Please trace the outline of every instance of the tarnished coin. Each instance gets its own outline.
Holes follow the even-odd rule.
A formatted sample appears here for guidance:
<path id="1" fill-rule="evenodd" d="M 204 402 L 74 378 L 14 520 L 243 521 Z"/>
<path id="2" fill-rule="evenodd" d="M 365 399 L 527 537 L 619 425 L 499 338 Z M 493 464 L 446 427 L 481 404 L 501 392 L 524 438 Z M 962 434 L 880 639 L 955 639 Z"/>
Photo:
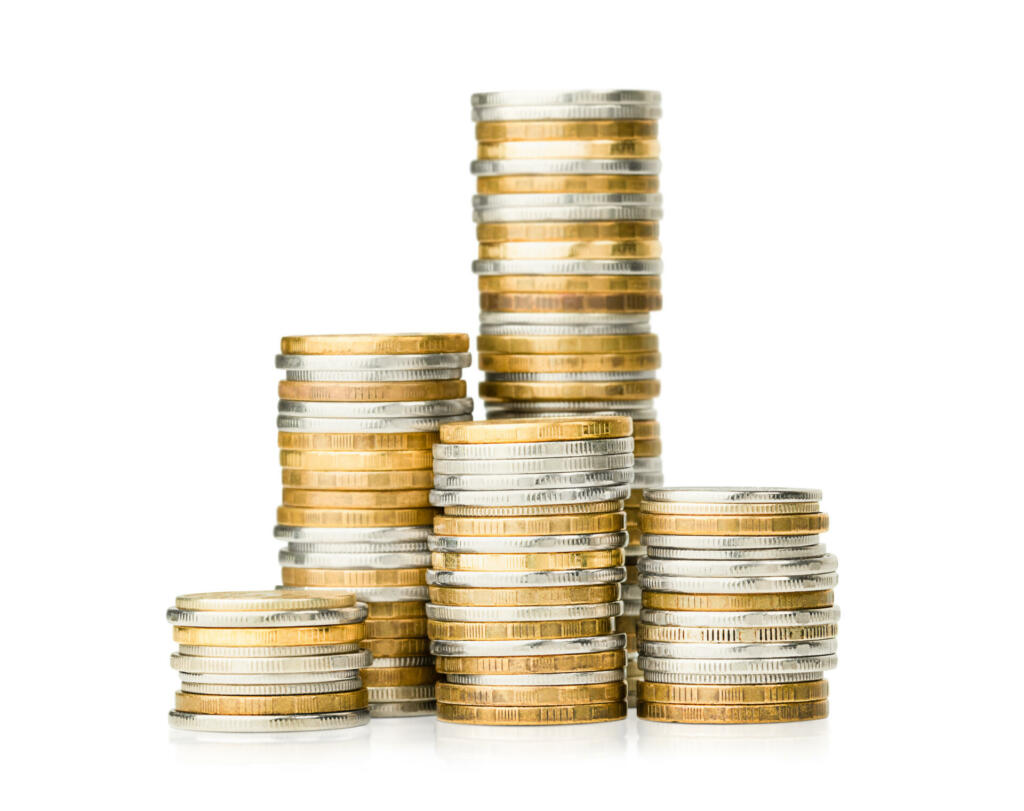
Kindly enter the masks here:
<path id="1" fill-rule="evenodd" d="M 215 715 L 170 711 L 169 722 L 171 727 L 180 730 L 200 732 L 295 732 L 346 729 L 366 725 L 371 718 L 367 709 L 362 709 L 346 712 L 320 713 L 297 715 Z"/>

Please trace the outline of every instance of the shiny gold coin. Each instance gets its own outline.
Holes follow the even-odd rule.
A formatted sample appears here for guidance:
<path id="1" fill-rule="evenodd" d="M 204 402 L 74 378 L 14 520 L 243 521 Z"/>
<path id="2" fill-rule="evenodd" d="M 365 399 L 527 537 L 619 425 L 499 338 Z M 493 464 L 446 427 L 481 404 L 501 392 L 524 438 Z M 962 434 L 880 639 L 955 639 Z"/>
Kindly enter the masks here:
<path id="1" fill-rule="evenodd" d="M 306 586 L 351 588 L 368 587 L 397 587 L 425 585 L 426 568 L 362 570 L 348 570 L 282 567 L 282 579 L 285 586 Z"/>
<path id="2" fill-rule="evenodd" d="M 547 120 L 543 121 L 521 121 L 477 122 L 475 131 L 478 142 L 510 141 L 651 139 L 656 138 L 658 133 L 658 122 L 653 120 Z"/>
<path id="3" fill-rule="evenodd" d="M 509 622 L 447 622 L 428 619 L 428 636 L 433 640 L 486 641 L 553 639 L 603 635 L 615 633 L 615 618 L 598 618 L 594 619 Z"/>
<path id="4" fill-rule="evenodd" d="M 284 450 L 280 451 L 280 462 L 282 467 L 315 470 L 346 471 L 381 470 L 406 470 L 432 468 L 433 455 L 429 449 L 402 451 L 310 451 Z"/>
<path id="5" fill-rule="evenodd" d="M 371 491 L 398 490 L 429 490 L 433 483 L 433 469 L 369 471 L 326 471 L 286 468 L 281 471 L 283 485 L 287 488 L 326 490 Z"/>
<path id="6" fill-rule="evenodd" d="M 479 395 L 486 401 L 521 400 L 559 401 L 574 400 L 637 400 L 650 399 L 660 394 L 660 380 L 635 380 L 631 381 L 588 382 L 498 382 L 484 381 L 479 384 Z M 634 449 L 634 456 L 640 455 Z"/>
<path id="7" fill-rule="evenodd" d="M 802 721 L 821 719 L 828 716 L 828 700 L 815 701 L 793 702 L 771 704 L 729 705 L 672 704 L 641 701 L 637 708 L 637 716 L 646 720 L 683 723 L 720 724 L 736 724 Z"/>
<path id="8" fill-rule="evenodd" d="M 368 334 L 289 336 L 281 339 L 281 350 L 283 354 L 338 355 L 374 355 L 460 353 L 468 351 L 470 337 L 466 334 L 411 334 Z"/>
<path id="9" fill-rule="evenodd" d="M 557 140 L 486 142 L 478 144 L 478 159 L 485 160 L 535 159 L 537 160 L 564 159 L 658 158 L 660 154 L 660 143 L 651 137 L 647 139 Z"/>
<path id="10" fill-rule="evenodd" d="M 439 682 L 436 686 L 436 700 L 452 704 L 495 706 L 545 706 L 617 702 L 625 699 L 626 686 L 624 681 L 597 684 L 525 686 L 470 685 Z"/>
<path id="11" fill-rule="evenodd" d="M 437 672 L 449 674 L 484 675 L 515 675 L 553 673 L 567 673 L 618 669 L 624 667 L 626 662 L 624 650 L 616 650 L 596 653 L 526 656 L 472 657 L 436 657 Z"/>
<path id="12" fill-rule="evenodd" d="M 651 440 L 660 438 L 660 424 L 655 420 L 644 420 L 640 421 L 634 421 L 634 428 L 633 433 L 634 439 L 640 441 Z M 635 503 L 638 507 L 642 499 L 642 490 L 637 490 L 630 494 L 637 493 L 637 500 Z"/>
<path id="13" fill-rule="evenodd" d="M 367 708 L 369 695 L 364 688 L 346 692 L 302 695 L 268 696 L 224 696 L 177 692 L 175 696 L 175 710 L 182 712 L 221 715 L 287 715 L 338 712 Z"/>
<path id="14" fill-rule="evenodd" d="M 288 507 L 367 510 L 389 510 L 415 508 L 429 508 L 429 489 L 409 490 L 363 491 L 331 491 L 284 488 L 281 501 Z"/>
<path id="15" fill-rule="evenodd" d="M 203 628 L 175 626 L 173 630 L 173 641 L 183 645 L 226 647 L 274 647 L 320 645 L 357 642 L 364 638 L 364 623 L 359 622 L 342 625 L 309 627 L 237 628 Z"/>
<path id="16" fill-rule="evenodd" d="M 795 610 L 830 607 L 834 604 L 834 592 L 830 590 L 807 592 L 764 594 L 683 594 L 645 591 L 642 594 L 642 605 L 646 608 L 666 610 L 699 611 L 762 611 Z"/>
<path id="17" fill-rule="evenodd" d="M 478 507 L 454 505 L 444 507 L 444 514 L 452 516 L 502 517 L 517 516 L 538 516 L 613 512 L 623 510 L 625 503 L 621 500 L 616 500 L 566 505 L 539 505 L 496 507 Z"/>
<path id="18" fill-rule="evenodd" d="M 355 593 L 345 591 L 316 593 L 299 590 L 277 590 L 229 592 L 214 592 L 183 595 L 176 598 L 175 605 L 178 609 L 193 611 L 280 611 L 328 609 L 350 607 L 356 603 Z"/>
<path id="19" fill-rule="evenodd" d="M 279 397 L 283 399 L 318 402 L 387 402 L 413 400 L 429 400 L 465 398 L 467 383 L 463 380 L 438 380 L 398 382 L 314 382 L 281 380 L 278 385 Z"/>
<path id="20" fill-rule="evenodd" d="M 399 450 L 429 449 L 437 440 L 438 432 L 352 434 L 338 433 L 323 434 L 317 433 L 278 432 L 278 447 L 282 449 L 335 451 Z"/>
<path id="21" fill-rule="evenodd" d="M 524 354 L 550 354 L 554 355 L 577 354 L 598 354 L 644 352 L 658 351 L 658 335 L 651 333 L 620 335 L 548 335 L 528 336 L 506 335 L 482 335 L 477 338 L 477 345 L 479 353 Z"/>
<path id="22" fill-rule="evenodd" d="M 816 513 L 789 515 L 753 516 L 708 516 L 668 515 L 641 513 L 641 527 L 644 532 L 656 534 L 754 536 L 815 534 L 825 532 L 828 528 L 828 514 Z"/>
<path id="23" fill-rule="evenodd" d="M 659 189 L 659 179 L 657 175 L 504 175 L 500 176 L 481 176 L 477 178 L 477 193 L 482 195 L 503 194 L 545 194 L 650 194 L 657 193 Z"/>
<path id="24" fill-rule="evenodd" d="M 469 536 L 513 536 L 600 533 L 620 531 L 625 527 L 625 513 L 621 512 L 565 515 L 557 516 L 522 516 L 502 518 L 482 518 L 441 515 L 436 516 L 434 520 L 435 534 L 442 535 Z"/>
<path id="25" fill-rule="evenodd" d="M 660 310 L 662 305 L 661 293 L 481 293 L 479 297 L 481 310 L 496 312 L 535 313 L 545 312 L 560 313 L 640 313 Z"/>
<path id="26" fill-rule="evenodd" d="M 427 630 L 427 621 L 425 616 L 421 617 L 386 619 L 367 619 L 365 623 L 366 627 L 365 636 L 371 638 L 404 638 L 426 636 Z"/>
<path id="27" fill-rule="evenodd" d="M 430 654 L 430 640 L 424 635 L 423 637 L 403 639 L 365 639 L 361 642 L 361 646 L 372 654 L 375 659 L 401 657 L 424 656 Z"/>
<path id="28" fill-rule="evenodd" d="M 641 371 L 658 369 L 661 365 L 661 355 L 657 352 L 649 353 L 578 354 L 564 355 L 517 355 L 482 353 L 478 356 L 480 369 L 486 372 L 509 373 L 556 373 Z"/>
<path id="29" fill-rule="evenodd" d="M 277 520 L 279 524 L 303 527 L 334 527 L 341 528 L 411 526 L 431 524 L 436 513 L 433 508 L 406 509 L 348 510 L 344 509 L 311 509 L 281 506 L 277 510 Z"/>
<path id="30" fill-rule="evenodd" d="M 487 420 L 483 421 L 448 423 L 441 426 L 441 442 L 448 444 L 491 444 L 587 440 L 627 437 L 631 435 L 632 421 L 630 417 L 610 416 L 589 417 Z"/>
<path id="31" fill-rule="evenodd" d="M 634 457 L 641 458 L 650 458 L 662 455 L 662 444 L 660 439 L 642 440 L 637 439 L 634 445 Z"/>
<path id="32" fill-rule="evenodd" d="M 639 700 L 669 704 L 722 705 L 747 705 L 774 704 L 825 700 L 828 696 L 828 681 L 822 680 L 778 684 L 720 685 L 697 685 L 643 682 L 638 687 Z"/>
<path id="33" fill-rule="evenodd" d="M 478 255 L 479 259 L 502 260 L 595 260 L 627 258 L 632 259 L 661 258 L 661 243 L 657 240 L 622 240 L 540 242 L 498 242 L 478 243 Z M 492 306 L 484 309 L 497 309 Z"/>
<path id="34" fill-rule="evenodd" d="M 509 242 L 584 241 L 634 239 L 657 239 L 659 232 L 659 223 L 651 221 L 589 221 L 585 222 L 542 222 L 484 223 L 477 225 L 477 238 L 480 243 Z M 509 289 L 502 280 L 511 279 L 522 279 L 523 277 L 490 276 L 480 277 L 481 281 L 488 280 L 499 287 L 489 289 Z M 587 279 L 610 277 L 576 276 L 559 276 L 554 278 L 566 280 L 576 279 L 585 284 Z M 660 281 L 658 276 L 622 277 L 642 281 Z"/>
<path id="35" fill-rule="evenodd" d="M 565 552 L 484 554 L 449 552 L 431 552 L 431 568 L 439 570 L 489 572 L 535 571 L 553 571 L 579 568 L 583 569 L 604 568 L 623 565 L 624 552 L 620 549 Z"/>
<path id="36" fill-rule="evenodd" d="M 750 503 L 688 503 L 666 502 L 644 502 L 641 507 L 641 513 L 672 515 L 777 515 L 817 513 L 819 509 L 819 502 L 806 502 Z"/>
<path id="37" fill-rule="evenodd" d="M 527 707 L 500 707 L 453 704 L 437 701 L 437 716 L 439 720 L 460 723 L 483 725 L 514 726 L 576 724 L 620 720 L 626 717 L 627 707 L 625 702 L 598 704 Z"/>
<path id="38" fill-rule="evenodd" d="M 839 630 L 837 624 L 827 623 L 814 625 L 769 627 L 717 628 L 665 626 L 639 624 L 636 630 L 637 636 L 640 641 L 737 644 L 806 641 L 834 638 Z"/>
<path id="39" fill-rule="evenodd" d="M 367 668 L 360 671 L 360 676 L 365 687 L 382 687 L 433 684 L 438 678 L 435 668 L 431 666 L 405 667 Z"/>
<path id="40" fill-rule="evenodd" d="M 608 584 L 554 587 L 488 588 L 468 588 L 429 586 L 430 600 L 435 604 L 462 606 L 490 606 L 507 607 L 553 605 L 590 604 L 614 601 L 620 598 L 619 584 Z"/>
<path id="41" fill-rule="evenodd" d="M 421 601 L 406 601 L 376 602 L 366 603 L 368 610 L 368 621 L 384 619 L 401 619 L 425 617 L 425 603 Z M 376 634 L 367 633 L 367 637 L 374 637 Z"/>
<path id="42" fill-rule="evenodd" d="M 614 276 L 550 275 L 530 274 L 519 276 L 478 276 L 478 286 L 479 292 L 498 293 L 566 294 L 644 294 L 659 293 L 661 289 L 661 280 L 659 276 Z"/>

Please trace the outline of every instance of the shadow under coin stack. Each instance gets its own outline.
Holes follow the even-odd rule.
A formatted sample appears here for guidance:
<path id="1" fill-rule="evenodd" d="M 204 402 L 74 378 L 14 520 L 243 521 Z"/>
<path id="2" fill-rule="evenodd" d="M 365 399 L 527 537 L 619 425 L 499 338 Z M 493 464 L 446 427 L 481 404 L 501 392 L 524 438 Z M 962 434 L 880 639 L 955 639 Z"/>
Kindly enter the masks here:
<path id="1" fill-rule="evenodd" d="M 287 379 L 279 383 L 279 441 L 284 489 L 275 536 L 288 544 L 279 554 L 285 587 L 350 589 L 369 607 L 364 646 L 374 654 L 373 664 L 362 672 L 373 717 L 395 717 L 433 713 L 435 672 L 429 652 L 424 607 L 427 596 L 424 577 L 429 560 L 426 539 L 436 512 L 430 505 L 432 447 L 443 423 L 471 418 L 472 404 L 460 371 L 470 363 L 469 338 L 466 334 L 286 336 L 276 365 L 286 370 Z"/>
<path id="2" fill-rule="evenodd" d="M 367 610 L 351 593 L 337 592 L 314 595 L 300 591 L 281 590 L 264 592 L 227 592 L 183 595 L 167 613 L 180 652 L 171 656 L 172 667 L 180 672 L 181 686 L 169 719 L 172 728 L 201 732 L 278 732 L 341 729 L 365 725 L 369 719 L 367 690 L 362 685 L 359 670 L 370 662 L 370 653 L 360 648 Z"/>
<path id="3" fill-rule="evenodd" d="M 642 488 L 662 485 L 660 434 L 652 399 L 660 392 L 656 372 L 661 365 L 657 336 L 650 332 L 650 312 L 661 308 L 659 224 L 662 200 L 658 192 L 660 93 L 622 90 L 549 93 L 482 93 L 472 99 L 479 153 L 471 168 L 478 179 L 474 208 L 480 257 L 473 263 L 480 291 L 481 325 L 477 356 L 486 380 L 479 387 L 489 418 L 625 414 L 635 419 L 635 487 L 626 503 L 631 541 L 625 552 L 628 571 L 622 627 L 629 637 L 630 702 L 635 704 L 636 664 L 635 629 L 640 597 L 635 565 L 643 552 L 637 520 Z"/>
<path id="4" fill-rule="evenodd" d="M 445 510 L 436 519 L 430 541 L 428 631 L 442 681 L 437 684 L 438 718 L 468 724 L 513 725 L 575 724 L 625 718 L 625 635 L 616 632 L 616 619 L 622 612 L 620 585 L 625 576 L 623 550 L 627 541 L 623 503 L 632 481 L 631 420 L 620 416 L 457 423 L 441 426 L 441 442 L 434 446 L 435 482 L 430 501 Z"/>
<path id="5" fill-rule="evenodd" d="M 836 666 L 836 639 L 839 610 L 833 607 L 837 562 L 818 540 L 828 526 L 828 515 L 819 511 L 820 491 L 761 488 L 667 488 L 645 490 L 640 516 L 648 554 L 639 563 L 643 608 L 638 634 L 643 681 L 639 685 L 638 717 L 648 720 L 685 723 L 734 724 L 813 720 L 828 716 L 828 686 L 822 673 Z"/>

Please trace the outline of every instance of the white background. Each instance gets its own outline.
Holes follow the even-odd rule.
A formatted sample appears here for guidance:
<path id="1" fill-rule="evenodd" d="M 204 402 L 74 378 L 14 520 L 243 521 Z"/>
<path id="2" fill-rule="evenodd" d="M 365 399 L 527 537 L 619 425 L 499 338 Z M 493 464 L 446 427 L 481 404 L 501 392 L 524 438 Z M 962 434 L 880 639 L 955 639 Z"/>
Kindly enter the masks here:
<path id="1" fill-rule="evenodd" d="M 15 808 L 59 797 L 66 803 L 161 808 L 326 804 L 343 808 L 523 806 L 603 800 L 602 807 L 853 807 L 997 802 L 1019 757 L 1021 508 L 1022 32 L 1020 4 L 987 2 L 447 3 L 204 2 L 5 2 L 0 13 L 0 266 L 3 270 L 5 553 L 4 725 Z M 480 732 L 426 720 L 383 723 L 327 743 L 172 743 L 164 720 L 175 686 L 164 610 L 180 592 L 271 587 L 279 578 L 271 532 L 279 485 L 274 423 L 277 339 L 292 332 L 476 331 L 470 162 L 475 150 L 468 95 L 475 90 L 636 87 L 663 91 L 664 311 L 654 317 L 664 356 L 660 409 L 668 483 L 821 486 L 833 528 L 826 541 L 840 559 L 841 655 L 828 722 L 760 728 L 680 728 L 636 722 L 572 729 Z"/>

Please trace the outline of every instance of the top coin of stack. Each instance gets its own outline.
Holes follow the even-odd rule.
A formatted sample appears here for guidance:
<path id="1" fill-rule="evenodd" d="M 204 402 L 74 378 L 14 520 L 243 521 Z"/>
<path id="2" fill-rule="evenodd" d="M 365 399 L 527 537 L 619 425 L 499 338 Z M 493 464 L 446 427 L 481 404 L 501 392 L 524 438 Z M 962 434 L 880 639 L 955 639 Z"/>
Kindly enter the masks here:
<path id="1" fill-rule="evenodd" d="M 435 484 L 430 501 L 446 511 L 436 518 L 430 546 L 428 630 L 444 681 L 437 686 L 439 718 L 462 723 L 512 725 L 584 723 L 625 717 L 625 635 L 615 633 L 616 618 L 622 614 L 619 585 L 624 576 L 625 516 L 622 509 L 632 478 L 631 420 L 621 417 L 461 422 L 442 426 L 441 442 L 434 446 Z"/>
<path id="2" fill-rule="evenodd" d="M 473 407 L 460 371 L 470 363 L 467 334 L 396 334 L 392 335 L 337 335 L 285 337 L 276 364 L 287 372 L 280 384 L 278 430 L 284 489 L 275 535 L 288 543 L 279 555 L 284 585 L 291 587 L 352 589 L 370 607 L 365 646 L 374 653 L 375 663 L 363 673 L 375 717 L 433 711 L 433 669 L 426 632 L 424 575 L 429 561 L 426 539 L 435 511 L 428 502 L 432 481 L 431 450 L 442 424 L 469 418 Z"/>
<path id="3" fill-rule="evenodd" d="M 639 687 L 638 716 L 648 720 L 690 723 L 753 723 L 807 720 L 826 717 L 828 688 L 822 672 L 835 666 L 838 609 L 832 607 L 837 561 L 818 540 L 828 526 L 828 515 L 819 511 L 820 491 L 773 488 L 667 488 L 645 490 L 640 514 L 647 554 L 639 563 L 643 605 L 638 634 L 643 681 Z"/>

